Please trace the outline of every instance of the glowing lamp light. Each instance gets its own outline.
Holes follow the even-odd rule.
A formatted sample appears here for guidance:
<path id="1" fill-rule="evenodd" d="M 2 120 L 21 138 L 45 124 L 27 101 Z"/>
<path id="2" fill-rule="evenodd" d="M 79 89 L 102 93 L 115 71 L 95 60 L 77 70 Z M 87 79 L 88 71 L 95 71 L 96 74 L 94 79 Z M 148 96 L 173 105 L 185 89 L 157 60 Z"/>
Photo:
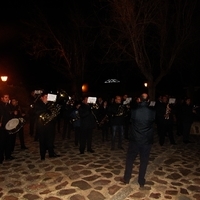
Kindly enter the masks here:
<path id="1" fill-rule="evenodd" d="M 4 82 L 6 82 L 8 78 L 8 76 L 1 76 L 1 80 Z"/>
<path id="2" fill-rule="evenodd" d="M 87 84 L 83 84 L 82 87 L 82 92 L 87 92 L 88 90 L 88 85 Z"/>
<path id="3" fill-rule="evenodd" d="M 148 85 L 147 81 L 146 83 L 145 81 L 144 86 L 147 87 Z"/>

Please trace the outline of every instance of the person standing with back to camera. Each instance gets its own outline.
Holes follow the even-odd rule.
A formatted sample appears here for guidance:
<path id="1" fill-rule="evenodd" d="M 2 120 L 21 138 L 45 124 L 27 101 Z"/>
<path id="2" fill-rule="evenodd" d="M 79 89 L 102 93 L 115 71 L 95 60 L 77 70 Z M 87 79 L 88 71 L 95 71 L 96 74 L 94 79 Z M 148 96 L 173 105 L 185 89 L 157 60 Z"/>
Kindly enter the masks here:
<path id="1" fill-rule="evenodd" d="M 131 124 L 129 142 L 126 160 L 126 164 L 125 169 L 124 176 L 121 180 L 123 183 L 128 184 L 131 178 L 132 171 L 133 167 L 133 164 L 138 154 L 139 154 L 140 158 L 139 174 L 138 178 L 138 182 L 141 188 L 143 188 L 145 184 L 145 176 L 149 159 L 149 157 L 151 149 L 153 142 L 153 126 L 155 119 L 155 110 L 149 107 L 149 101 L 148 94 L 144 93 L 140 96 L 140 102 L 139 102 L 137 107 L 133 108 L 131 111 Z"/>

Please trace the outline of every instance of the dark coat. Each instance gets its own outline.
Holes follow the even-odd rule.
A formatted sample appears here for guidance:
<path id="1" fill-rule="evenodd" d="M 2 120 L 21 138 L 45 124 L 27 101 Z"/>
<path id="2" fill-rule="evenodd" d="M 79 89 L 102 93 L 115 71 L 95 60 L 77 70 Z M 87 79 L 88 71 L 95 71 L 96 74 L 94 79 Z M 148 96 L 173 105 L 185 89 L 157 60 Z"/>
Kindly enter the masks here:
<path id="1" fill-rule="evenodd" d="M 193 107 L 192 105 L 188 105 L 184 103 L 181 108 L 181 119 L 183 123 L 193 123 L 194 118 Z"/>
<path id="2" fill-rule="evenodd" d="M 140 102 L 136 108 L 131 110 L 131 121 L 130 136 L 130 140 L 135 142 L 140 145 L 148 144 L 152 144 L 153 142 L 153 124 L 155 120 L 155 110 L 151 108 L 148 106 L 148 102 Z"/>
<path id="3" fill-rule="evenodd" d="M 0 116 L 1 124 L 2 122 L 1 128 L 4 129 L 7 122 L 13 118 L 13 114 L 11 113 L 13 113 L 11 107 L 11 106 L 8 102 L 7 104 L 2 102 L 0 102 Z"/>
<path id="4" fill-rule="evenodd" d="M 110 125 L 113 126 L 118 125 L 116 126 L 124 125 L 125 123 L 125 118 L 127 114 L 127 112 L 126 107 L 121 104 L 118 104 L 114 103 L 110 105 L 108 109 L 108 113 L 110 120 Z"/>
<path id="5" fill-rule="evenodd" d="M 92 110 L 90 106 L 90 105 L 82 103 L 79 109 L 80 123 L 80 128 L 83 129 L 92 129 L 94 128 L 96 124 L 94 114 L 93 116 Z"/>

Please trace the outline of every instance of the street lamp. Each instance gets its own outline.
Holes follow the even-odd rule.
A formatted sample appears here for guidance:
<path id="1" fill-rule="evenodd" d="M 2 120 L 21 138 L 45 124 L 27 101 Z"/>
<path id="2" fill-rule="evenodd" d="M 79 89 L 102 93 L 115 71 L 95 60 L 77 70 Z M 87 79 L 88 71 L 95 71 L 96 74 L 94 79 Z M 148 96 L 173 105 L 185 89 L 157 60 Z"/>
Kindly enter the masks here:
<path id="1" fill-rule="evenodd" d="M 8 76 L 1 76 L 1 80 L 4 82 L 6 82 L 8 78 Z"/>

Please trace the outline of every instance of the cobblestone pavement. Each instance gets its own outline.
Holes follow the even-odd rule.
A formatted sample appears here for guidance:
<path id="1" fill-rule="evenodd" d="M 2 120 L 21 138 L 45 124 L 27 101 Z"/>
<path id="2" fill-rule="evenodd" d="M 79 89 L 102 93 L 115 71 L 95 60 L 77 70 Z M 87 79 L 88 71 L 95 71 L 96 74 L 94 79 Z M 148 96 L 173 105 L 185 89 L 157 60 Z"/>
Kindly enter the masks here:
<path id="1" fill-rule="evenodd" d="M 93 147 L 95 153 L 86 152 L 80 155 L 77 147 L 74 146 L 73 137 L 69 140 L 62 140 L 61 135 L 57 133 L 55 144 L 56 152 L 62 157 L 54 158 L 48 158 L 47 154 L 45 161 L 40 161 L 38 142 L 34 142 L 32 138 L 28 134 L 28 123 L 25 126 L 25 140 L 29 150 L 21 150 L 18 139 L 17 140 L 16 147 L 13 155 L 15 159 L 11 161 L 5 161 L 0 167 L 0 199 L 5 200 L 85 200 L 144 200 L 157 199 L 162 200 L 166 199 L 179 200 L 200 200 L 200 167 L 199 163 L 200 155 L 200 136 L 192 135 L 191 139 L 195 143 L 187 144 L 183 144 L 180 137 L 176 136 L 177 145 L 171 146 L 167 138 L 163 148 L 158 145 L 157 136 L 152 149 L 146 177 L 147 182 L 145 188 L 141 190 L 137 182 L 137 178 L 139 163 L 138 158 L 135 162 L 132 177 L 130 184 L 125 185 L 118 180 L 123 177 L 126 151 L 128 142 L 124 140 L 124 145 L 125 151 L 119 150 L 110 151 L 110 142 L 101 143 L 101 133 L 98 129 L 94 131 L 94 138 Z"/>

